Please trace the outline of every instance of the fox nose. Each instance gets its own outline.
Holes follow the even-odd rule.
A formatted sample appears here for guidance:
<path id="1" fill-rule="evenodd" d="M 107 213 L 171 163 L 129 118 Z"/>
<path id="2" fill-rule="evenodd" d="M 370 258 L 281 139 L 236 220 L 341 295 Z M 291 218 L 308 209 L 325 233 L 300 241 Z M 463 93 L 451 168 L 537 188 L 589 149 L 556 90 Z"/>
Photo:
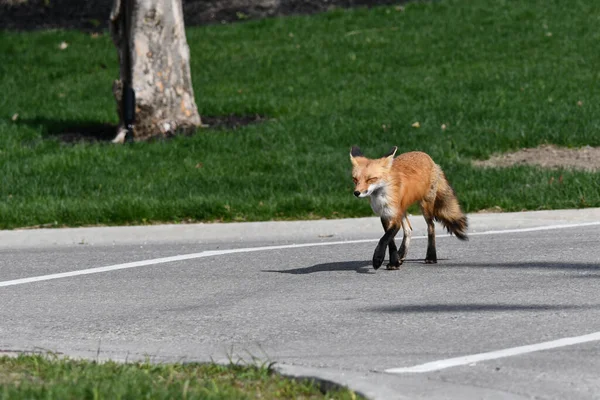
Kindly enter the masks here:
<path id="1" fill-rule="evenodd" d="M 357 197 L 359 197 L 360 193 L 361 195 L 360 191 L 354 191 L 354 195 Z"/>

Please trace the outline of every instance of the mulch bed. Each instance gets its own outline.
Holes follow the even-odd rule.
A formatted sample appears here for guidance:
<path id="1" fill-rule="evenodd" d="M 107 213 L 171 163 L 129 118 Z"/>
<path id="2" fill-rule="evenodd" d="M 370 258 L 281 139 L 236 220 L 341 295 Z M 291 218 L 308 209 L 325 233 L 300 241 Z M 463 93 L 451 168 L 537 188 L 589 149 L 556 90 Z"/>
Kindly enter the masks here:
<path id="1" fill-rule="evenodd" d="M 73 29 L 88 31 L 101 31 L 108 28 L 108 20 L 113 0 L 0 0 L 0 29 L 19 30 L 54 29 L 58 28 Z M 310 14 L 322 12 L 338 7 L 353 7 L 364 6 L 368 7 L 387 4 L 399 4 L 404 3 L 408 0 L 183 0 L 185 22 L 187 26 L 215 23 L 227 23 L 260 18 L 298 14 Z"/>

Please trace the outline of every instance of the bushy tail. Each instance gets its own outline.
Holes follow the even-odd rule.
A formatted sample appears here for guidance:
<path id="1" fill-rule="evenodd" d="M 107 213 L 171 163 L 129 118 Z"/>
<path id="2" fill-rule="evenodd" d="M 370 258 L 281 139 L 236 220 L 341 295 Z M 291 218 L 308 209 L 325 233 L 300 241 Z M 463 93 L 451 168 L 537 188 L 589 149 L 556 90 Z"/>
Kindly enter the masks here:
<path id="1" fill-rule="evenodd" d="M 443 172 L 440 171 L 440 179 L 437 186 L 437 192 L 434 207 L 434 218 L 438 221 L 451 233 L 455 235 L 459 239 L 464 240 L 468 240 L 467 233 L 468 223 L 467 218 L 461 209 L 460 205 L 453 189 L 447 180 Z"/>

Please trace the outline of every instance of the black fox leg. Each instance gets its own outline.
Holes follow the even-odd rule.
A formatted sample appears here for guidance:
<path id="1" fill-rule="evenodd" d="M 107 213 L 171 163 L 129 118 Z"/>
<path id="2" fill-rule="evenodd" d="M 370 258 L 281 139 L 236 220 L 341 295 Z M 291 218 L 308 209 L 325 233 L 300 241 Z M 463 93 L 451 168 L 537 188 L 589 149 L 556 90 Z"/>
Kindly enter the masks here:
<path id="1" fill-rule="evenodd" d="M 437 263 L 436 247 L 435 242 L 435 226 L 433 220 L 430 218 L 426 218 L 428 238 L 428 243 L 426 257 L 424 262 L 428 264 Z"/>
<path id="2" fill-rule="evenodd" d="M 399 229 L 399 227 L 397 227 L 392 224 L 387 224 L 388 228 L 386 229 L 385 233 L 380 240 L 374 252 L 373 257 L 373 267 L 377 270 L 382 264 L 384 260 L 386 251 L 393 241 L 393 240 Z M 396 263 L 398 263 L 396 254 L 395 259 Z M 395 249 L 395 242 L 393 246 Z"/>
<path id="3" fill-rule="evenodd" d="M 390 260 L 389 264 L 387 266 L 387 270 L 393 270 L 398 269 L 401 264 L 398 257 L 398 250 L 394 239 L 395 235 L 390 238 L 388 245 Z M 389 228 L 389 221 L 381 217 L 381 221 L 384 229 L 387 232 Z"/>
<path id="4" fill-rule="evenodd" d="M 386 268 L 386 269 L 391 270 L 395 270 L 399 269 L 399 268 L 402 263 L 399 259 L 398 254 L 398 250 L 395 243 L 394 238 L 392 238 L 389 244 L 389 253 L 390 257 L 389 259 L 389 263 Z"/>
<path id="5" fill-rule="evenodd" d="M 399 262 L 401 265 L 406 258 L 407 254 L 410 244 L 412 232 L 412 229 L 408 220 L 405 215 L 402 220 L 403 239 L 400 248 L 398 252 Z"/>

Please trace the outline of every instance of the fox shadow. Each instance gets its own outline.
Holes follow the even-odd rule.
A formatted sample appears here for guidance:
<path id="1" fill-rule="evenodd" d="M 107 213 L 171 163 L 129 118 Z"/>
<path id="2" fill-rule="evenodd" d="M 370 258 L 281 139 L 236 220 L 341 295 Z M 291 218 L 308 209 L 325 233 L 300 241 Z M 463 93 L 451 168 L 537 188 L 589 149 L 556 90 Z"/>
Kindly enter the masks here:
<path id="1" fill-rule="evenodd" d="M 594 263 L 572 263 L 550 262 L 520 262 L 498 263 L 475 263 L 451 262 L 447 259 L 443 258 L 438 258 L 438 264 L 425 264 L 423 259 L 406 259 L 400 268 L 400 272 L 403 268 L 411 266 L 420 266 L 424 268 L 468 268 L 481 269 L 486 268 L 517 269 L 562 270 L 576 272 L 588 272 L 584 275 L 570 275 L 571 277 L 584 278 L 600 278 L 600 264 Z M 272 272 L 298 275 L 323 272 L 346 271 L 353 271 L 357 273 L 368 274 L 373 274 L 377 272 L 396 272 L 394 271 L 386 271 L 385 264 L 377 271 L 375 271 L 370 260 L 364 261 L 353 261 L 333 262 L 317 264 L 307 267 L 279 270 L 262 270 L 262 272 Z"/>
<path id="2" fill-rule="evenodd" d="M 371 261 L 367 260 L 368 261 L 354 261 L 334 262 L 317 264 L 309 267 L 281 270 L 262 270 L 262 272 L 273 272 L 291 274 L 307 274 L 323 272 L 344 271 L 352 271 L 363 274 L 374 274 L 381 271 L 390 272 L 395 272 L 386 270 L 385 263 L 377 272 L 373 269 Z M 418 263 L 423 264 L 423 259 L 411 259 L 409 260 L 405 260 L 403 265 L 410 263 Z"/>
<path id="3" fill-rule="evenodd" d="M 272 272 L 296 275 L 297 274 L 302 275 L 323 272 L 346 271 L 352 271 L 363 274 L 371 274 L 375 272 L 372 267 L 370 261 L 349 261 L 345 262 L 334 262 L 318 264 L 308 267 L 298 268 L 283 270 L 262 270 L 262 272 Z"/>

